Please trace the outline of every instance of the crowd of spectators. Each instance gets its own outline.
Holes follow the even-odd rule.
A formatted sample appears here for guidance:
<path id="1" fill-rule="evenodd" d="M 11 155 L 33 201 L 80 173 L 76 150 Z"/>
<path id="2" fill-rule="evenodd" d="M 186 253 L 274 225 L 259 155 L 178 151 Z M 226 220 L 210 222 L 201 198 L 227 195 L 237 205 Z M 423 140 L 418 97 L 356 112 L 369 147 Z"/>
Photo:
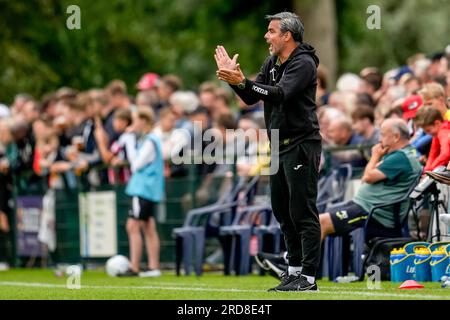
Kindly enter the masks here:
<path id="1" fill-rule="evenodd" d="M 85 91 L 64 87 L 41 97 L 33 97 L 25 93 L 17 94 L 10 105 L 0 103 L 0 234 L 7 234 L 10 229 L 8 216 L 11 212 L 12 177 L 20 176 L 27 189 L 44 182 L 48 188 L 75 187 L 82 176 L 92 185 L 126 183 L 130 177 L 130 171 L 126 166 L 129 147 L 136 143 L 136 133 L 133 126 L 136 109 L 147 108 L 154 110 L 156 122 L 154 133 L 160 138 L 165 162 L 164 174 L 166 178 L 187 176 L 188 171 L 185 165 L 172 162 L 174 156 L 181 156 L 188 150 L 193 150 L 195 155 L 201 155 L 210 142 L 201 138 L 207 129 L 211 129 L 221 137 L 224 147 L 235 142 L 233 137 L 225 134 L 227 129 L 264 129 L 263 103 L 249 106 L 233 94 L 232 90 L 215 82 L 204 82 L 194 91 L 188 91 L 189 84 L 184 84 L 178 76 L 170 74 L 162 76 L 155 73 L 145 73 L 135 85 L 137 93 L 133 96 L 124 81 L 114 79 L 103 88 L 95 88 Z M 426 170 L 432 170 L 438 166 L 447 164 L 450 159 L 449 132 L 450 112 L 447 108 L 450 95 L 450 45 L 444 52 L 428 57 L 423 54 L 417 54 L 407 60 L 406 65 L 383 72 L 375 67 L 364 68 L 358 74 L 346 73 L 339 78 L 334 89 L 324 67 L 320 66 L 318 71 L 317 110 L 324 147 L 338 147 L 372 145 L 379 141 L 381 124 L 385 119 L 398 118 L 406 122 L 410 131 L 411 142 Z M 370 157 L 370 152 L 357 149 L 333 153 L 331 164 L 351 163 L 354 167 L 365 167 Z M 268 166 L 268 159 L 253 161 L 238 154 L 237 171 L 240 176 L 260 174 L 261 167 Z M 210 163 L 202 159 L 197 168 L 197 174 L 207 177 L 213 175 L 225 175 L 231 170 L 228 163 Z M 246 138 L 243 148 L 245 155 L 255 155 L 268 148 L 267 138 L 257 135 L 256 139 Z M 209 189 L 206 177 L 204 187 L 198 190 L 199 197 Z M 200 137 L 200 146 L 193 141 Z"/>

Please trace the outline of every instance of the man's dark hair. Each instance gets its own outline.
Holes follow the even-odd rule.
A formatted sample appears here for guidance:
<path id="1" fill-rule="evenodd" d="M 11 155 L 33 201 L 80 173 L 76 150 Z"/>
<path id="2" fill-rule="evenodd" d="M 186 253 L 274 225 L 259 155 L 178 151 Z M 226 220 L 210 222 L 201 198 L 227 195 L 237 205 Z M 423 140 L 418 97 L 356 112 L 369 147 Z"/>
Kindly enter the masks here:
<path id="1" fill-rule="evenodd" d="M 368 84 L 373 87 L 375 91 L 379 90 L 381 88 L 382 82 L 382 75 L 378 73 L 369 73 L 363 77 L 363 80 Z"/>
<path id="2" fill-rule="evenodd" d="M 371 95 L 367 93 L 358 93 L 356 96 L 356 104 L 359 105 L 365 105 L 370 106 L 373 108 L 375 108 L 375 103 Z"/>
<path id="3" fill-rule="evenodd" d="M 360 105 L 352 112 L 351 116 L 353 120 L 353 121 L 360 120 L 367 118 L 373 125 L 374 121 L 374 109 L 371 107 L 367 105 Z"/>
<path id="4" fill-rule="evenodd" d="M 394 115 L 396 115 L 401 118 L 403 115 L 403 110 L 401 106 L 396 106 L 398 107 L 391 108 L 386 114 L 384 118 L 386 119 L 390 118 Z"/>
<path id="5" fill-rule="evenodd" d="M 210 114 L 210 113 L 208 109 L 204 107 L 200 106 L 201 107 L 196 108 L 194 111 L 189 114 L 189 116 L 193 116 L 201 114 L 204 114 L 208 116 L 209 118 Z"/>
<path id="6" fill-rule="evenodd" d="M 182 87 L 182 81 L 178 76 L 171 74 L 169 74 L 162 77 L 161 80 L 163 82 L 172 89 L 173 92 L 180 90 Z"/>
<path id="7" fill-rule="evenodd" d="M 280 20 L 280 31 L 283 33 L 290 32 L 294 40 L 301 43 L 303 42 L 304 28 L 303 24 L 300 19 L 296 14 L 289 12 L 282 12 L 274 15 L 266 15 L 266 19 L 270 21 L 275 20 Z"/>

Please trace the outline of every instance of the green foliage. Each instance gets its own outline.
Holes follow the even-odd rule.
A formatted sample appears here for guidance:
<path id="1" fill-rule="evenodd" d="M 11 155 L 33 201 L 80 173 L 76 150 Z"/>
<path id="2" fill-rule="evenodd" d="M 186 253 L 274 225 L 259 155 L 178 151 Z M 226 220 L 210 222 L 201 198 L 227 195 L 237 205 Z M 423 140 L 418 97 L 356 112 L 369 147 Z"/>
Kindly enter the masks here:
<path id="1" fill-rule="evenodd" d="M 186 88 L 194 89 L 200 82 L 215 78 L 214 47 L 222 43 L 231 53 L 239 53 L 241 65 L 247 75 L 257 72 L 269 50 L 263 38 L 267 25 L 264 15 L 292 9 L 294 1 L 283 0 L 279 1 L 197 0 L 122 0 L 100 1 L 78 0 L 0 0 L 0 101 L 9 103 L 17 92 L 27 92 L 38 97 L 61 86 L 71 86 L 80 90 L 103 86 L 114 78 L 121 78 L 128 84 L 133 94 L 134 85 L 143 73 L 151 71 L 161 74 L 176 73 L 182 77 Z M 446 0 L 336 0 L 338 20 L 339 72 L 358 72 L 362 67 L 370 65 L 377 66 L 384 70 L 404 63 L 408 57 L 417 52 L 429 54 L 442 50 L 449 43 L 450 25 L 450 2 Z M 366 10 L 371 3 L 381 6 L 381 30 L 369 30 L 366 26 L 367 15 Z M 81 30 L 66 29 L 67 7 L 74 4 L 81 8 Z M 315 5 L 313 0 L 301 0 L 302 6 Z"/>
<path id="2" fill-rule="evenodd" d="M 17 92 L 27 92 L 38 97 L 63 85 L 81 89 L 102 86 L 114 78 L 124 79 L 131 89 L 143 73 L 151 71 L 161 74 L 176 73 L 183 78 L 186 88 L 194 89 L 200 82 L 215 78 L 214 48 L 218 44 L 223 44 L 233 53 L 239 53 L 241 65 L 247 74 L 257 72 L 263 59 L 268 53 L 268 48 L 263 38 L 267 25 L 263 15 L 288 8 L 289 1 L 269 2 L 249 1 L 245 3 L 235 0 L 230 1 L 214 0 L 207 1 L 191 0 L 166 1 L 162 0 L 145 1 L 141 0 L 127 1 L 123 0 L 101 1 L 75 0 L 20 0 L 14 1 L 0 0 L 0 101 L 10 102 Z M 74 4 L 81 8 L 81 30 L 69 30 L 66 26 L 66 20 L 71 15 L 66 12 L 67 7 Z"/>
<path id="3" fill-rule="evenodd" d="M 437 52 L 442 52 L 446 45 L 450 43 L 449 37 L 450 31 L 450 2 L 445 0 L 361 0 L 357 1 L 347 0 L 336 0 L 338 19 L 338 41 L 340 53 L 339 73 L 349 71 L 358 72 L 365 66 L 376 66 L 384 70 L 406 63 L 406 59 L 416 53 L 420 52 L 430 55 Z M 367 7 L 373 4 L 379 5 L 381 9 L 381 29 L 369 30 L 366 26 L 366 21 L 370 14 L 366 13 Z"/>

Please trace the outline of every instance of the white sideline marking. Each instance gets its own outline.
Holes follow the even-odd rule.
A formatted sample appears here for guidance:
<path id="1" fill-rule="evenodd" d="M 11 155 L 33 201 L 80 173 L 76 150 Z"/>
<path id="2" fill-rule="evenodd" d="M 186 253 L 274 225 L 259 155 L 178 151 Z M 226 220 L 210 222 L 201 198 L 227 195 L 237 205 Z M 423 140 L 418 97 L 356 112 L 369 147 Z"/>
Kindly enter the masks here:
<path id="1" fill-rule="evenodd" d="M 338 295 L 356 295 L 372 297 L 395 297 L 399 298 L 432 299 L 450 299 L 450 296 L 442 295 L 416 294 L 386 293 L 382 293 L 362 291 L 348 290 L 347 291 L 335 286 L 327 287 L 326 285 L 319 288 L 320 292 L 304 292 L 310 294 L 317 294 L 319 295 L 323 293 Z M 146 290 L 153 289 L 175 291 L 194 291 L 217 292 L 237 292 L 235 293 L 244 292 L 268 292 L 265 290 L 254 290 L 232 289 L 210 288 L 205 288 L 166 286 L 110 286 L 82 285 L 81 289 L 141 289 Z M 59 284 L 37 283 L 24 282 L 0 281 L 0 286 L 30 287 L 53 288 L 65 289 L 67 285 Z M 320 289 L 322 288 L 326 289 L 333 288 L 339 288 L 340 290 L 333 291 Z M 285 294 L 283 293 L 273 293 L 276 294 Z"/>

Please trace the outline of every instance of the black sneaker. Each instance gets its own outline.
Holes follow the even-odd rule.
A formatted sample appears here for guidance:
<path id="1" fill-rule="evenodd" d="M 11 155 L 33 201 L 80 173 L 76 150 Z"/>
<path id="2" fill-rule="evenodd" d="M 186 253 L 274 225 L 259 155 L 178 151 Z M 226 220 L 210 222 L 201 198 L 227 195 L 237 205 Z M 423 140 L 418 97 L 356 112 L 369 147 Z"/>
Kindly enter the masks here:
<path id="1" fill-rule="evenodd" d="M 137 272 L 135 272 L 130 269 L 128 269 L 128 270 L 124 272 L 117 275 L 119 277 L 136 277 L 140 274 Z"/>
<path id="2" fill-rule="evenodd" d="M 295 280 L 301 275 L 299 274 L 301 273 L 297 272 L 297 275 L 288 275 L 288 273 L 287 272 L 283 272 L 281 276 L 281 283 L 277 286 L 268 290 L 270 292 L 281 291 L 283 291 L 278 289 L 286 287 L 290 283 Z"/>
<path id="3" fill-rule="evenodd" d="M 312 284 L 307 281 L 306 277 L 300 274 L 299 275 L 294 278 L 296 279 L 294 279 L 283 286 L 278 286 L 276 290 L 277 291 L 285 292 L 288 291 L 318 291 L 318 288 L 316 282 Z"/>

